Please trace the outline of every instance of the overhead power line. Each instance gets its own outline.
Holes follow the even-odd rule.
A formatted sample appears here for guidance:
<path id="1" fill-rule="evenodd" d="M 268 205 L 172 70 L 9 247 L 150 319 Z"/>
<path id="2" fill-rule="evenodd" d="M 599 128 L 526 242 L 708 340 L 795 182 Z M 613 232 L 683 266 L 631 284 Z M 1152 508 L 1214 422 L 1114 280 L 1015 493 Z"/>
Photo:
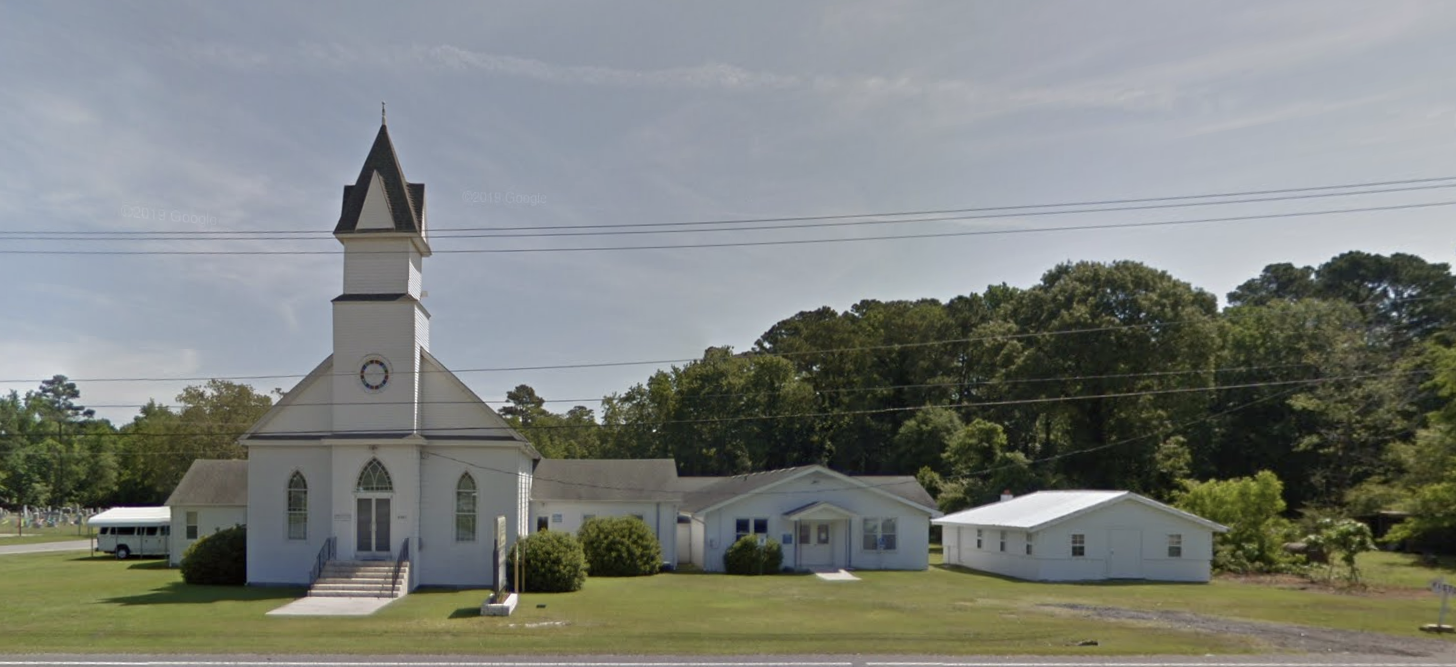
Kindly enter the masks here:
<path id="1" fill-rule="evenodd" d="M 1002 385 L 1086 381 L 1086 380 L 1129 379 L 1315 367 L 1308 363 L 1085 375 L 959 381 L 810 389 L 816 395 L 898 390 L 898 389 L 935 389 L 935 388 L 993 387 Z M 371 401 L 370 405 L 475 405 L 481 402 L 492 405 L 514 405 L 512 400 L 470 400 Z M 689 396 L 694 399 L 739 398 L 741 397 L 776 395 L 783 393 L 779 391 L 730 392 Z M 149 403 L 149 404 L 89 404 L 84 407 L 93 409 L 142 408 L 150 404 L 170 409 L 188 406 L 178 404 Z M 540 399 L 542 403 L 603 403 L 609 398 Z M 331 407 L 337 405 L 356 405 L 351 403 L 332 402 L 290 402 L 289 407 Z"/>
<path id="2" fill-rule="evenodd" d="M 1110 199 L 1068 202 L 919 210 L 910 211 L 728 219 L 641 223 L 604 223 L 577 225 L 495 227 L 432 228 L 431 233 L 470 231 L 523 231 L 726 225 L 874 218 L 1018 211 L 1052 208 L 1107 206 L 1281 194 L 1438 183 L 1456 180 L 1456 176 L 1375 181 L 1358 183 L 1151 197 Z M 243 235 L 320 234 L 318 230 L 182 230 L 178 231 L 98 230 L 70 230 L 0 230 L 0 236 L 37 234 L 82 236 L 89 235 L 167 234 L 172 235 L 184 234 L 201 236 L 235 234 Z M 1369 193 L 1341 193 L 1337 195 Z"/>
<path id="3" fill-rule="evenodd" d="M 1379 373 L 1363 373 L 1292 380 L 1270 381 L 1201 387 L 1104 393 L 1093 395 L 1058 396 L 913 406 L 898 406 L 857 410 L 841 410 L 763 415 L 744 415 L 695 419 L 667 420 L 628 424 L 562 424 L 510 427 L 482 425 L 429 429 L 427 433 L 445 433 L 489 430 L 500 431 L 512 430 L 525 432 L 591 428 L 655 429 L 663 426 L 693 424 L 734 423 L 749 421 L 762 421 L 913 412 L 931 408 L 970 408 L 1044 404 L 1065 402 L 1221 391 L 1281 386 L 1305 386 L 1337 381 L 1434 374 L 1430 369 Z M 241 429 L 229 432 L 197 432 L 175 431 L 156 433 L 118 433 L 94 434 L 87 437 L 191 437 L 212 436 L 241 437 L 254 425 L 213 422 L 203 424 Z M 272 432 L 266 434 L 275 439 L 294 437 L 301 439 L 378 433 L 379 429 L 331 429 Z M 0 438 L 28 437 L 24 434 L 0 434 Z"/>
<path id="4" fill-rule="evenodd" d="M 787 357 L 878 350 L 901 349 L 992 340 L 1010 340 L 1048 336 L 1072 335 L 1120 330 L 1183 325 L 1185 320 L 1147 323 L 1118 325 L 1039 332 L 1020 332 L 1005 334 L 992 334 L 953 339 L 824 349 L 759 353 L 765 356 Z M 467 373 L 512 372 L 687 363 L 702 361 L 701 357 L 672 359 L 574 363 L 550 365 L 474 368 L 454 370 L 420 371 L 419 374 L 442 372 L 458 374 Z M 157 382 L 278 379 L 303 378 L 306 374 L 188 377 L 123 377 L 101 378 L 66 378 L 71 382 Z M 51 378 L 34 379 L 0 379 L 0 384 L 37 384 Z M 353 376 L 357 372 L 346 371 L 329 374 L 325 376 Z M 401 371 L 396 375 L 407 376 L 413 374 Z"/>
<path id="5" fill-rule="evenodd" d="M 567 227 L 652 227 L 652 229 L 617 229 L 613 231 L 544 231 L 554 227 L 538 227 L 530 231 L 506 233 L 507 228 L 481 228 L 482 233 L 442 233 L 437 230 L 429 232 L 429 239 L 498 238 L 535 238 L 593 236 L 658 235 L 664 234 L 794 230 L 801 229 L 938 222 L 960 222 L 978 220 L 1088 214 L 1284 201 L 1456 188 L 1456 183 L 1344 192 L 1331 192 L 1200 202 L 1182 202 L 1147 205 L 1031 211 L 1022 212 L 899 218 L 887 217 L 913 215 L 908 213 L 894 213 L 875 216 L 870 219 L 723 227 L 735 221 L 679 223 L 656 223 L 580 226 Z M 51 232 L 17 236 L 12 232 L 0 232 L 0 241 L 125 242 L 217 242 L 281 240 L 286 241 L 316 241 L 337 242 L 331 231 L 299 232 L 304 235 L 206 236 L 199 232 L 185 231 L 171 232 L 97 232 L 93 235 L 71 236 L 64 232 Z M 713 228 L 686 227 L 686 225 L 721 225 Z"/>
<path id="6" fill-rule="evenodd" d="M 436 249 L 432 254 L 501 254 L 700 249 L 707 248 L 758 247 L 963 237 L 1028 234 L 1075 231 L 1148 228 L 1265 220 L 1278 220 L 1319 216 L 1421 209 L 1454 206 L 1456 201 L 1432 202 L 1312 211 L 1261 214 L 1212 218 L 1156 221 L 1151 222 L 1090 224 L 1054 227 L 1024 228 L 872 236 L 709 243 L 617 246 Z M 300 256 L 341 255 L 343 250 L 132 250 L 34 250 L 0 249 L 2 255 L 92 256 L 231 256 L 296 255 Z M 396 251 L 354 251 L 355 254 L 389 254 Z"/>

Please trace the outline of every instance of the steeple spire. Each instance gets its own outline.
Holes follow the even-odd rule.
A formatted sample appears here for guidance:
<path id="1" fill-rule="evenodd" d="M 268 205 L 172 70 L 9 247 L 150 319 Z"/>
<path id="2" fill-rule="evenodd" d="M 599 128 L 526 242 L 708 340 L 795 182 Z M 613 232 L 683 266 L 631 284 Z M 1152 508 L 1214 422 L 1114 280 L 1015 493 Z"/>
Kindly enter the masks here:
<path id="1" fill-rule="evenodd" d="M 386 115 L 385 104 L 382 100 L 381 105 L 381 124 L 382 126 L 387 124 Z"/>
<path id="2" fill-rule="evenodd" d="M 404 175 L 390 138 L 386 125 L 382 124 L 355 183 L 344 187 L 341 215 L 334 231 L 335 235 L 374 232 L 403 232 L 421 235 L 421 242 L 426 232 L 423 184 L 408 182 Z M 366 203 L 378 207 L 379 215 L 371 218 L 372 223 L 360 224 L 366 209 Z M 377 199 L 377 203 L 370 199 L 372 191 Z"/>

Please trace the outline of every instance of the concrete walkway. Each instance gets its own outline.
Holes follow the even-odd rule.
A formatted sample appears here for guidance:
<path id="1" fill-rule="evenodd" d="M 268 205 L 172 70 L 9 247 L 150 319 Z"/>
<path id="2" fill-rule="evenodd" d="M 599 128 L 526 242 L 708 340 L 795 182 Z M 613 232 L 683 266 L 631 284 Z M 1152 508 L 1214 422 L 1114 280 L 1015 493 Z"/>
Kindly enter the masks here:
<path id="1" fill-rule="evenodd" d="M 830 569 L 826 568 L 814 570 L 815 575 L 821 579 L 829 581 L 857 581 L 861 579 L 843 569 Z"/>
<path id="2" fill-rule="evenodd" d="M 366 616 L 371 615 L 395 600 L 397 598 L 357 598 L 335 597 L 304 597 L 265 613 L 270 616 Z"/>
<path id="3" fill-rule="evenodd" d="M 0 555 L 73 551 L 87 551 L 91 549 L 92 541 L 87 539 L 69 541 L 19 545 L 6 545 L 0 540 Z"/>

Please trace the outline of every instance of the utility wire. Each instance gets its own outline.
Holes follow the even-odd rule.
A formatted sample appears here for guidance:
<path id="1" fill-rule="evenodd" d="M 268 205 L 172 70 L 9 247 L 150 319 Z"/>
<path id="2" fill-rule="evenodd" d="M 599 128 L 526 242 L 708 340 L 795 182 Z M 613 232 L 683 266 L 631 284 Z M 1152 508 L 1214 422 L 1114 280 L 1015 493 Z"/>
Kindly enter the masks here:
<path id="1" fill-rule="evenodd" d="M 1302 386 L 1337 381 L 1434 374 L 1430 369 L 1379 373 L 1363 373 L 1294 380 L 1272 381 L 1213 386 L 1067 396 L 1060 396 L 944 404 L 765 415 L 753 415 L 660 421 L 626 424 L 561 424 L 513 427 L 486 425 L 433 428 L 425 432 L 434 433 L 468 431 L 542 431 L 590 428 L 609 428 L 654 430 L 664 426 L 686 424 L 735 423 L 748 421 L 835 417 L 839 416 L 887 414 L 918 411 L 930 408 L 969 408 L 1032 405 L 1078 401 L 1222 391 L 1277 386 Z M 339 430 L 307 430 L 260 434 L 276 440 L 294 437 L 301 439 L 346 435 L 367 435 L 380 433 L 380 429 L 343 429 Z M 246 430 L 230 432 L 101 433 L 84 435 L 92 437 L 130 437 L 223 436 L 240 437 L 247 434 Z M 237 424 L 217 422 L 201 422 L 205 424 L 237 428 L 250 428 L 254 424 Z M 0 434 L 0 438 L 26 437 L 26 434 Z"/>
<path id="2" fill-rule="evenodd" d="M 812 350 L 776 352 L 749 352 L 743 354 L 786 357 L 877 350 L 901 349 L 992 340 L 1012 340 L 1045 336 L 1072 335 L 1132 329 L 1183 325 L 1188 321 L 1174 321 L 1118 325 L 1040 332 L 1022 332 L 1006 334 L 992 334 L 953 339 Z M 413 373 L 402 371 L 396 373 L 401 376 L 429 373 L 467 373 L 512 372 L 687 363 L 702 361 L 701 357 L 673 359 L 576 363 L 569 364 L 476 368 L 456 370 L 423 370 Z M 281 374 L 271 375 L 188 377 L 153 377 L 67 378 L 71 382 L 162 382 L 222 380 L 247 380 L 304 378 L 307 374 Z M 37 384 L 51 378 L 35 379 L 0 379 L 0 384 Z M 355 376 L 355 371 L 331 373 L 325 376 Z"/>
<path id="3" fill-rule="evenodd" d="M 873 385 L 842 388 L 812 389 L 811 393 L 818 395 L 869 392 L 902 389 L 980 387 L 1023 384 L 1112 379 L 1119 379 L 1226 373 L 1293 368 L 1314 368 L 1315 364 L 1305 363 L 1165 371 L 1048 377 L 1015 378 L 886 385 Z M 422 400 L 416 401 L 402 400 L 398 401 L 371 401 L 368 405 L 425 405 L 485 404 L 514 405 L 512 400 Z M 695 399 L 752 397 L 757 396 L 778 396 L 784 394 L 782 390 L 768 391 L 712 393 L 690 396 Z M 541 399 L 541 403 L 602 403 L 611 399 L 602 398 Z M 142 408 L 155 403 L 143 404 L 88 404 L 84 407 L 94 409 Z M 289 403 L 287 407 L 325 407 L 356 404 L 335 402 Z M 181 404 L 154 404 L 164 408 L 186 408 Z"/>
<path id="4" fill-rule="evenodd" d="M 1113 223 L 1047 227 L 851 237 L 687 244 L 567 247 L 504 248 L 475 248 L 434 250 L 432 254 L 500 254 L 697 249 L 739 247 L 758 247 L 982 236 L 1116 229 L 1131 229 L 1264 220 L 1278 220 L 1317 216 L 1421 209 L 1456 206 L 1456 200 L 1446 201 L 1338 209 L 1133 223 Z M 0 249 L 1 255 L 95 256 L 187 256 L 337 255 L 343 254 L 343 250 L 137 250 L 133 251 L 115 250 L 30 250 Z M 392 254 L 398 251 L 360 251 L 349 254 Z"/>
<path id="5" fill-rule="evenodd" d="M 1249 198 L 1207 202 L 1184 202 L 1148 205 L 985 214 L 862 220 L 706 228 L 642 229 L 607 231 L 538 231 L 543 228 L 523 233 L 499 233 L 506 230 L 496 230 L 489 233 L 450 233 L 428 232 L 429 239 L 492 238 L 532 238 L 586 236 L 658 235 L 662 234 L 792 230 L 799 229 L 936 222 L 945 222 L 1117 212 L 1283 201 L 1456 188 L 1456 183 L 1346 192 L 1331 192 L 1259 198 Z M 104 232 L 82 237 L 61 236 L 51 233 L 18 236 L 0 232 L 0 241 L 171 242 L 206 242 L 279 240 L 294 241 L 336 241 L 333 233 L 324 231 L 302 232 L 310 236 L 199 236 L 197 232 L 178 231 L 174 232 L 137 232 L 122 236 L 103 236 Z M 662 223 L 653 227 L 692 224 L 715 224 L 711 223 Z"/>
<path id="6" fill-rule="evenodd" d="M 588 229 L 666 226 L 695 226 L 853 219 L 857 218 L 938 215 L 991 212 L 1020 211 L 1048 208 L 1103 206 L 1279 194 L 1436 183 L 1456 180 L 1456 176 L 1379 181 L 1359 183 L 1167 196 L 1033 204 L 850 214 L 706 220 L 680 222 L 626 223 L 544 226 L 432 228 L 430 233 L 466 231 L 531 231 L 565 229 Z M 169 232 L 165 231 L 45 230 L 12 230 L 1 234 L 59 234 L 86 235 L 157 234 L 161 233 L 198 235 L 247 234 L 318 234 L 317 230 L 202 230 Z"/>

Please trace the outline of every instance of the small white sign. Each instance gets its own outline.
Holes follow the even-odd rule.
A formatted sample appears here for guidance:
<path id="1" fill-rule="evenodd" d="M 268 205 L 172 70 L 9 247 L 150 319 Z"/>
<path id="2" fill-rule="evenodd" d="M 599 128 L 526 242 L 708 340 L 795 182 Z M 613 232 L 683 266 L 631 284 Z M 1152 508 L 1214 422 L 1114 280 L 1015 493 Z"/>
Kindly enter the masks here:
<path id="1" fill-rule="evenodd" d="M 1445 582 L 1444 579 L 1437 579 L 1432 580 L 1430 590 L 1435 593 L 1448 594 L 1446 595 L 1456 593 L 1456 584 L 1450 584 Z"/>

